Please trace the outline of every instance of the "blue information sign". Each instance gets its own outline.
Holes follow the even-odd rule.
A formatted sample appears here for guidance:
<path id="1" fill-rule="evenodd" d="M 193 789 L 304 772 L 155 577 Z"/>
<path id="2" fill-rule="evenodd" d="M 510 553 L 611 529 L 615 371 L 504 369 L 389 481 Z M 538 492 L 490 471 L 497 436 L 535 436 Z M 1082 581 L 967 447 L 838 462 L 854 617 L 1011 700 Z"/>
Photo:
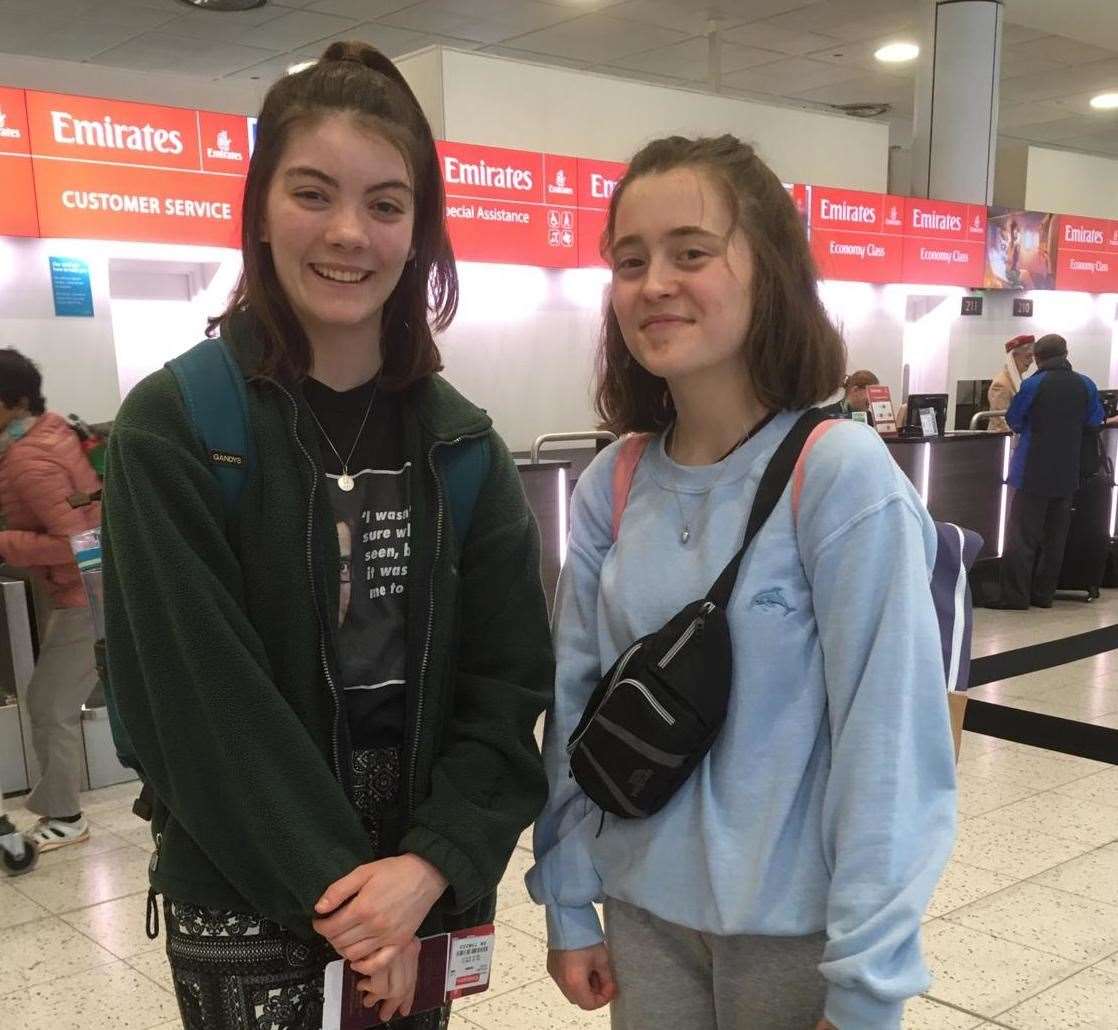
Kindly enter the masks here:
<path id="1" fill-rule="evenodd" d="M 49 257 L 55 314 L 59 317 L 93 317 L 94 313 L 90 272 L 87 263 L 79 258 Z"/>

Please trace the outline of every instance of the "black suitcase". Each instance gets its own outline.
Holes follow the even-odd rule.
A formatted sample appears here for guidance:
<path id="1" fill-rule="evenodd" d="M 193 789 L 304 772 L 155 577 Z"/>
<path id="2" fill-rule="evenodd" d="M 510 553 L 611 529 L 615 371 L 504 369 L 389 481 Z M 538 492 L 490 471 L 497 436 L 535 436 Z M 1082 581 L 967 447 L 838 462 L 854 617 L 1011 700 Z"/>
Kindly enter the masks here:
<path id="1" fill-rule="evenodd" d="M 1112 481 L 1110 475 L 1100 474 L 1089 477 L 1074 495 L 1071 519 L 1058 585 L 1060 591 L 1085 591 L 1090 601 L 1098 597 L 1105 573 L 1109 547 L 1109 525 Z"/>

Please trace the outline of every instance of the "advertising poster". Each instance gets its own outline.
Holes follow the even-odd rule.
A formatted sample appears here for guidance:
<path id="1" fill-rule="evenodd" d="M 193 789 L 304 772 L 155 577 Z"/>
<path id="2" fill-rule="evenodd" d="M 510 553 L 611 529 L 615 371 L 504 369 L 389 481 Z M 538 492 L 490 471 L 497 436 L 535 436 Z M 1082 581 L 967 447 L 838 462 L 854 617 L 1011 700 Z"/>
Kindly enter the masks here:
<path id="1" fill-rule="evenodd" d="M 56 317 L 94 317 L 90 270 L 86 262 L 81 259 L 51 256 L 49 259 L 54 307 Z"/>
<path id="2" fill-rule="evenodd" d="M 1056 254 L 1058 234 L 1058 218 L 1051 213 L 993 208 L 989 210 L 986 238 L 986 261 L 984 287 L 992 289 L 1027 290 L 1048 290 L 1056 288 Z"/>

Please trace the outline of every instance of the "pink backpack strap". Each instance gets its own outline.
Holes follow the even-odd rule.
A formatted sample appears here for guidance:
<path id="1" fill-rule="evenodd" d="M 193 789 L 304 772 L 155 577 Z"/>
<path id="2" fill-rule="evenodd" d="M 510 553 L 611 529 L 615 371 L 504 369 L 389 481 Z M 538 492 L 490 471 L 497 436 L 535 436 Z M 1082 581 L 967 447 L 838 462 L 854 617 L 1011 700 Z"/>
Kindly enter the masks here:
<path id="1" fill-rule="evenodd" d="M 794 524 L 797 519 L 800 501 L 805 479 L 807 461 L 814 447 L 828 431 L 840 424 L 844 420 L 836 419 L 828 419 L 816 426 L 807 439 L 795 466 L 792 479 L 792 511 Z"/>
<path id="2" fill-rule="evenodd" d="M 637 433 L 625 437 L 621 443 L 613 468 L 612 481 L 612 538 L 615 542 L 618 538 L 621 520 L 626 507 L 636 470 L 646 448 L 653 437 L 647 433 Z"/>

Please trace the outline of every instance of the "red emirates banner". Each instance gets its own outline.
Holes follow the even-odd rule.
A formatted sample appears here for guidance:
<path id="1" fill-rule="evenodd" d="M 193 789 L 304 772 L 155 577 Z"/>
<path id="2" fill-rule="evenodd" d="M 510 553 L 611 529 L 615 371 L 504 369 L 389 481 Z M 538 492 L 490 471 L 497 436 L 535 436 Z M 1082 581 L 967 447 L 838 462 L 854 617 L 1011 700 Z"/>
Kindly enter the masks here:
<path id="1" fill-rule="evenodd" d="M 0 87 L 0 235 L 27 237 L 37 237 L 39 233 L 25 96 L 24 90 Z"/>
<path id="2" fill-rule="evenodd" d="M 818 187 L 811 188 L 811 249 L 822 278 L 879 283 L 901 282 L 903 260 L 904 198 L 864 192 Z"/>
<path id="3" fill-rule="evenodd" d="M 241 116 L 70 95 L 2 88 L 0 92 L 0 234 L 192 244 L 233 248 L 240 245 L 240 210 L 249 157 L 247 119 Z"/>
<path id="4" fill-rule="evenodd" d="M 612 196 L 627 167 L 624 163 L 578 159 L 578 263 L 580 267 L 608 267 L 608 262 L 601 254 L 600 250 L 608 221 L 608 212 Z"/>
<path id="5" fill-rule="evenodd" d="M 971 287 L 982 285 L 985 271 L 986 208 L 980 206 L 918 198 L 907 198 L 905 204 L 905 235 L 901 282 Z"/>
<path id="6" fill-rule="evenodd" d="M 1058 242 L 1056 250 L 1056 289 L 1090 292 L 1118 292 L 1118 221 L 1063 215 L 1058 219 Z"/>
<path id="7" fill-rule="evenodd" d="M 437 143 L 447 199 L 447 226 L 458 260 L 529 265 L 540 267 L 570 268 L 578 265 L 577 186 L 577 160 L 530 152 L 445 142 Z"/>

